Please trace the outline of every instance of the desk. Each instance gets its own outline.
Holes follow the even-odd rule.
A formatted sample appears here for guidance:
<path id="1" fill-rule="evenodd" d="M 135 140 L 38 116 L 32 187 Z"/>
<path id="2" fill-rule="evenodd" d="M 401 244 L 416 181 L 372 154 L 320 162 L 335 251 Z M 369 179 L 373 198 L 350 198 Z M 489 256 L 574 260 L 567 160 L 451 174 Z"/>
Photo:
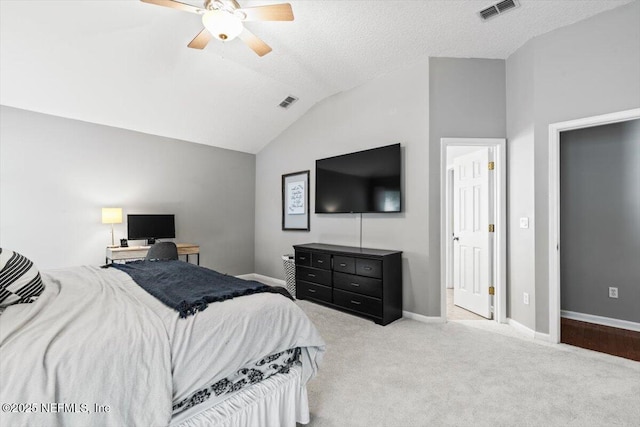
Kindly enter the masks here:
<path id="1" fill-rule="evenodd" d="M 106 263 L 117 261 L 121 261 L 139 259 L 144 259 L 150 247 L 151 246 L 133 246 L 129 247 L 107 247 L 106 252 Z M 186 256 L 186 261 L 189 262 L 189 255 L 197 255 L 197 265 L 199 265 L 199 245 L 180 243 L 176 244 L 179 256 L 183 255 Z"/>

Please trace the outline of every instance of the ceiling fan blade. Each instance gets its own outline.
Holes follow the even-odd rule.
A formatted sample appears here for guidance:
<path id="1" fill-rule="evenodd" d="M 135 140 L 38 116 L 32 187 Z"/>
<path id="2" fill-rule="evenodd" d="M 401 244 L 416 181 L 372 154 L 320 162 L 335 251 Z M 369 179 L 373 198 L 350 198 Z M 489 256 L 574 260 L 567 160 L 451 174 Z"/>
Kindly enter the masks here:
<path id="1" fill-rule="evenodd" d="M 257 54 L 261 57 L 272 51 L 272 48 L 259 38 L 245 28 L 238 37 L 250 48 Z"/>
<path id="2" fill-rule="evenodd" d="M 258 6 L 239 9 L 239 11 L 246 15 L 245 21 L 290 21 L 294 20 L 293 12 L 290 3 L 283 3 L 281 4 Z"/>
<path id="3" fill-rule="evenodd" d="M 142 2 L 171 8 L 193 13 L 200 14 L 202 9 L 196 7 L 191 5 L 172 0 L 141 0 Z"/>
<path id="4" fill-rule="evenodd" d="M 188 45 L 189 48 L 200 49 L 204 49 L 212 38 L 211 34 L 205 27 Z"/>

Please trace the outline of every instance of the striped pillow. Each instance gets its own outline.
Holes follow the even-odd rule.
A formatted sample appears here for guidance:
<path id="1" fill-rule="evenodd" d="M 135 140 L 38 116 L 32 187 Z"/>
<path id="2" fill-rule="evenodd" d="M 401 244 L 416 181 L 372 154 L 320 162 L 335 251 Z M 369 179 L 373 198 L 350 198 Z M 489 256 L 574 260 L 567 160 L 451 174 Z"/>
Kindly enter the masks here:
<path id="1" fill-rule="evenodd" d="M 38 270 L 30 260 L 18 253 L 0 248 L 0 309 L 3 309 L 12 304 L 30 303 L 35 301 L 45 288 Z"/>

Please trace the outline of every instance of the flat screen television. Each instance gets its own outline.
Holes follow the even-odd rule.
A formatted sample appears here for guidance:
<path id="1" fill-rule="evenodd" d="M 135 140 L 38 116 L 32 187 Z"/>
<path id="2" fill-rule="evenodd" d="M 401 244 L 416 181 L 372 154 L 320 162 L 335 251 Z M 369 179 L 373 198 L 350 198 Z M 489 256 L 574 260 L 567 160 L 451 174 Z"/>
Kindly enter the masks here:
<path id="1" fill-rule="evenodd" d="M 343 155 L 317 160 L 316 167 L 315 213 L 384 213 L 401 212 L 402 205 L 401 188 L 401 153 L 400 144 L 391 145 Z"/>
<path id="2" fill-rule="evenodd" d="M 146 239 L 152 241 L 155 239 L 170 238 L 175 238 L 175 216 L 172 214 L 132 214 L 127 216 L 128 240 L 137 240 Z"/>

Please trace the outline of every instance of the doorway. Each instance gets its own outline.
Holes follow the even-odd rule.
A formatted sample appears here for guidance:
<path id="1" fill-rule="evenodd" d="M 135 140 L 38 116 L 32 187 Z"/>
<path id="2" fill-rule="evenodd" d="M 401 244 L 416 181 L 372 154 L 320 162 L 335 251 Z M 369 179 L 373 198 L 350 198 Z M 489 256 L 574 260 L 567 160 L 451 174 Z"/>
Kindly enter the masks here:
<path id="1" fill-rule="evenodd" d="M 442 138 L 441 143 L 441 316 L 443 321 L 454 320 L 493 319 L 504 324 L 506 320 L 506 140 L 490 138 Z"/>
<path id="2" fill-rule="evenodd" d="M 631 120 L 640 119 L 640 108 L 559 123 L 549 124 L 549 244 L 548 248 L 549 270 L 549 338 L 552 343 L 559 343 L 561 336 L 561 297 L 560 293 L 561 283 L 560 256 L 561 258 L 560 223 L 560 136 L 561 132 L 617 123 Z"/>

